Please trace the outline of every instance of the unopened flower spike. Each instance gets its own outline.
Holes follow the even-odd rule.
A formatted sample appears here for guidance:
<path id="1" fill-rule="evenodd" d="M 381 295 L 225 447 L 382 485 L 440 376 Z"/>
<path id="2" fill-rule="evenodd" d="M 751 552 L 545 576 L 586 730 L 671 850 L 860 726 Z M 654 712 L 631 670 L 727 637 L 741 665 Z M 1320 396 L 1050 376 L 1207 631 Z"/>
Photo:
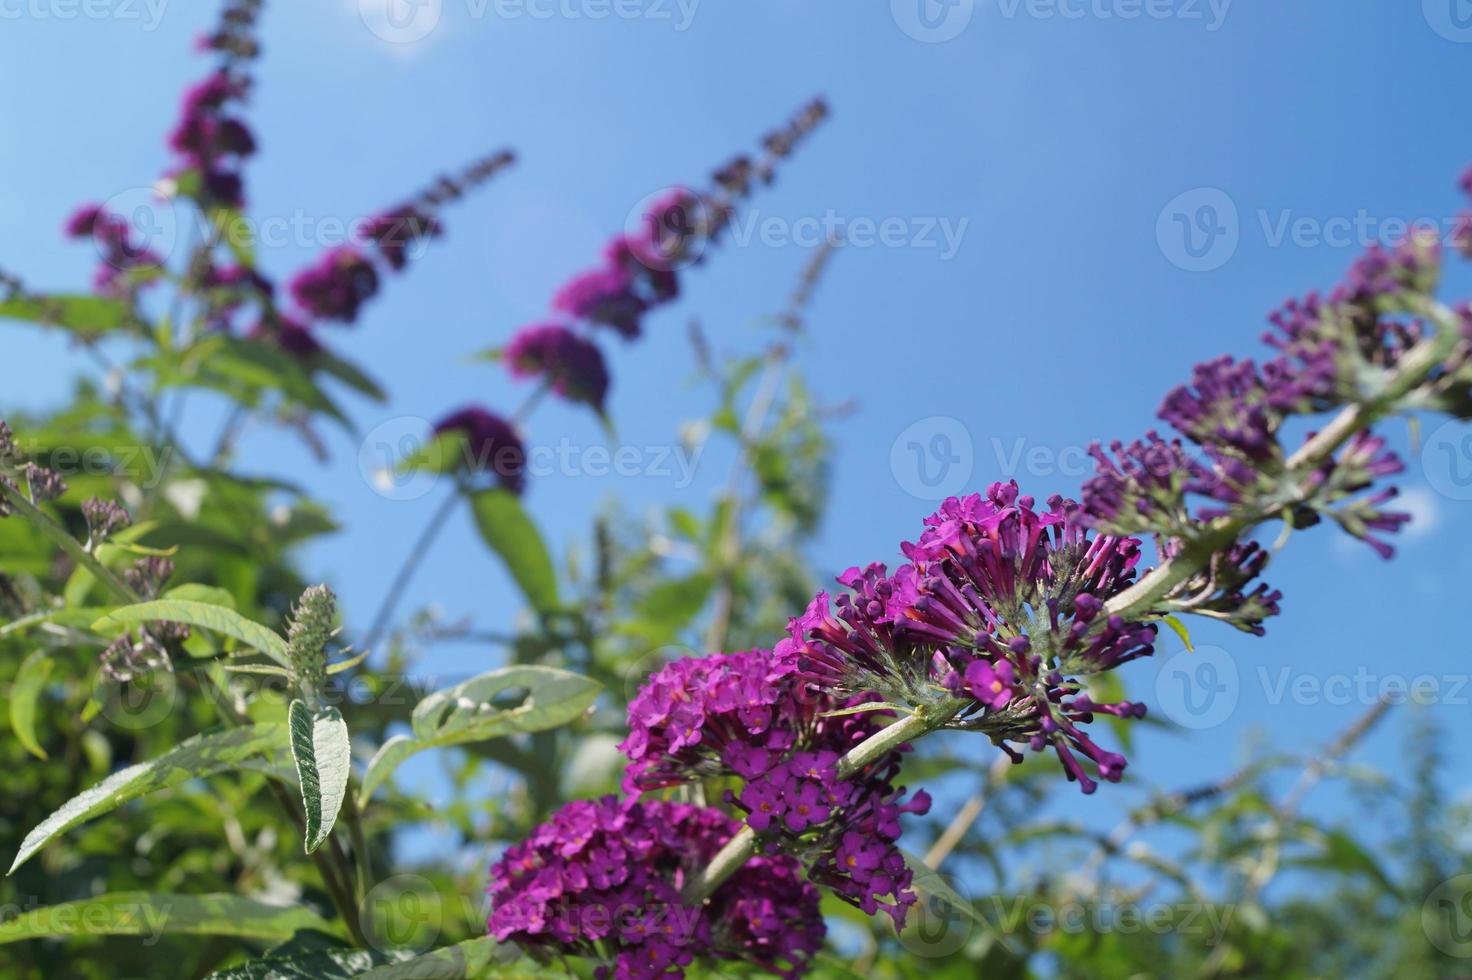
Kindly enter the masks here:
<path id="1" fill-rule="evenodd" d="M 131 519 L 126 510 L 115 502 L 93 497 L 83 503 L 82 510 L 89 532 L 89 546 L 94 547 L 107 539 L 113 534 L 131 525 Z"/>
<path id="2" fill-rule="evenodd" d="M 27 484 L 32 502 L 37 504 L 57 499 L 67 492 L 67 485 L 60 475 L 53 471 L 32 463 L 26 463 L 22 471 Z"/>
<path id="3" fill-rule="evenodd" d="M 287 632 L 289 662 L 294 681 L 308 694 L 315 695 L 320 689 L 326 677 L 326 646 L 334 634 L 333 626 L 336 614 L 336 597 L 326 585 L 312 586 L 304 591 L 293 613 Z"/>
<path id="4" fill-rule="evenodd" d="M 0 466 L 6 466 L 13 465 L 19 456 L 14 440 L 13 432 L 5 421 L 0 420 Z"/>

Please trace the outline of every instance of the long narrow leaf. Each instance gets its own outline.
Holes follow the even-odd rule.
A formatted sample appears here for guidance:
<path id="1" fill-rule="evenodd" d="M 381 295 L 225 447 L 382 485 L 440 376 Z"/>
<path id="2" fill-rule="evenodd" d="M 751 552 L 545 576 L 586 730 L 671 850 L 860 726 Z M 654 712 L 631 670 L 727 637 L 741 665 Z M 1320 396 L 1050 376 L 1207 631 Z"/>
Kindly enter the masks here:
<path id="1" fill-rule="evenodd" d="M 191 738 L 158 758 L 132 766 L 115 773 L 66 803 L 37 826 L 26 836 L 8 873 L 13 873 L 51 839 L 85 821 L 113 810 L 131 800 L 194 779 L 237 768 L 242 762 L 255 756 L 279 750 L 285 741 L 285 729 L 278 723 L 211 731 Z"/>

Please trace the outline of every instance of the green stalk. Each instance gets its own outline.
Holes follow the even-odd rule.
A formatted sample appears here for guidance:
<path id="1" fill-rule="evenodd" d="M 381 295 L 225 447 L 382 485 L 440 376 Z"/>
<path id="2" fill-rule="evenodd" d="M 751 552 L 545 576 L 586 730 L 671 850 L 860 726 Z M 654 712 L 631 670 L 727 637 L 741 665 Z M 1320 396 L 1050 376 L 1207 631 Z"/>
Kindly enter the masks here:
<path id="1" fill-rule="evenodd" d="M 64 528 L 33 503 L 19 490 L 4 482 L 0 482 L 0 494 L 15 511 L 23 516 L 79 564 L 87 569 L 95 578 L 124 603 L 131 604 L 138 603 L 142 599 L 120 578 L 105 566 Z"/>

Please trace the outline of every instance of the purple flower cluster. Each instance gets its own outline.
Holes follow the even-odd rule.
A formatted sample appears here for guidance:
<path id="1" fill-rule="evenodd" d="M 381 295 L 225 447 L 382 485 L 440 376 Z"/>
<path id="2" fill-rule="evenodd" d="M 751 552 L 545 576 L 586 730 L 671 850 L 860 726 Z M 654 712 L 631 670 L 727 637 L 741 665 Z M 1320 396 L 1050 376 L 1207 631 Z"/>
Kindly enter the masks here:
<path id="1" fill-rule="evenodd" d="M 419 204 L 407 204 L 370 218 L 364 228 L 365 237 L 374 243 L 385 262 L 395 271 L 403 271 L 407 265 L 410 248 L 428 239 L 439 237 L 444 233 L 440 220 Z"/>
<path id="2" fill-rule="evenodd" d="M 88 528 L 88 544 L 95 545 L 104 541 L 115 533 L 131 525 L 131 517 L 122 506 L 113 501 L 106 501 L 94 496 L 83 503 L 81 508 Z"/>
<path id="3" fill-rule="evenodd" d="M 652 676 L 629 705 L 629 736 L 620 746 L 631 761 L 624 786 L 630 792 L 669 786 L 709 776 L 739 776 L 745 783 L 740 792 L 728 794 L 728 801 L 747 814 L 747 823 L 779 848 L 800 858 L 813 879 L 871 915 L 883 908 L 900 925 L 916 900 L 910 871 L 897 847 L 901 813 L 926 813 L 930 800 L 923 791 L 903 803 L 904 790 L 893 785 L 900 766 L 900 752 L 891 752 L 848 777 L 839 777 L 839 757 L 878 730 L 879 711 L 835 715 L 870 698 L 833 699 L 805 682 L 794 652 L 755 651 L 676 660 Z"/>
<path id="4" fill-rule="evenodd" d="M 1381 505 L 1396 495 L 1391 488 L 1364 500 L 1344 502 L 1351 493 L 1371 488 L 1374 480 L 1400 471 L 1402 465 L 1378 443 L 1373 466 L 1356 462 L 1364 447 L 1348 447 L 1320 473 L 1299 485 L 1288 486 L 1281 429 L 1289 417 L 1334 411 L 1358 399 L 1366 378 L 1396 369 L 1404 355 L 1428 336 L 1427 326 L 1414 315 L 1413 297 L 1429 295 L 1438 283 L 1440 256 L 1436 237 L 1417 231 L 1395 247 L 1374 246 L 1354 262 L 1344 280 L 1327 294 L 1290 300 L 1269 317 L 1273 328 L 1264 338 L 1276 354 L 1261 365 L 1224 356 L 1196 366 L 1191 382 L 1168 393 L 1158 415 L 1194 444 L 1193 452 L 1152 432 L 1143 443 L 1114 444 L 1108 454 L 1095 444 L 1096 473 L 1084 486 L 1083 509 L 1094 526 L 1116 533 L 1152 532 L 1168 540 L 1190 541 L 1210 531 L 1210 523 L 1244 507 L 1290 514 L 1293 526 L 1307 526 L 1327 516 L 1386 556 L 1393 550 L 1369 532 L 1395 532 L 1407 517 L 1382 511 Z M 1260 623 L 1259 610 L 1244 610 L 1237 625 Z M 1192 512 L 1191 498 L 1207 501 Z"/>
<path id="5" fill-rule="evenodd" d="M 714 172 L 711 192 L 675 187 L 654 198 L 633 230 L 615 237 L 607 244 L 597 265 L 574 276 L 553 293 L 549 317 L 520 329 L 501 352 L 514 379 L 539 378 L 548 389 L 569 402 L 588 404 L 602 415 L 610 381 L 605 359 L 592 337 L 605 328 L 630 341 L 642 335 L 645 316 L 680 296 L 680 269 L 701 260 L 708 245 L 717 240 L 730 222 L 737 200 L 752 193 L 758 181 L 770 182 L 778 162 L 790 155 L 799 143 L 828 116 L 827 102 L 816 98 L 762 142 L 766 153 L 759 164 L 742 155 Z"/>
<path id="6" fill-rule="evenodd" d="M 377 294 L 380 284 L 379 274 L 373 263 L 356 247 L 341 246 L 329 251 L 293 278 L 289 285 L 292 298 L 310 317 L 349 323 L 355 322 L 364 303 Z"/>
<path id="7" fill-rule="evenodd" d="M 777 975 L 796 976 L 804 972 L 821 946 L 825 932 L 816 888 L 802 880 L 799 864 L 787 856 L 761 856 L 748 861 L 707 905 L 686 907 L 679 896 L 687 881 L 704 868 L 740 825 L 718 810 L 671 802 L 605 799 L 566 804 L 523 843 L 510 848 L 491 869 L 489 933 L 498 940 L 515 942 L 530 952 L 547 951 L 608 958 L 597 977 L 635 978 L 679 975 L 697 958 L 748 962 Z"/>
<path id="8" fill-rule="evenodd" d="M 260 47 L 254 33 L 257 20 L 264 0 L 228 0 L 220 24 L 214 31 L 198 37 L 196 47 L 202 51 L 212 51 L 220 53 L 229 61 L 242 61 L 252 59 L 259 55 Z"/>
<path id="9" fill-rule="evenodd" d="M 525 490 L 526 453 L 523 442 L 510 422 L 484 408 L 472 405 L 451 413 L 435 424 L 434 432 L 437 437 L 455 433 L 463 438 L 463 468 L 476 475 L 488 475 L 506 489 L 518 495 Z"/>
<path id="10" fill-rule="evenodd" d="M 316 338 L 313 330 L 305 323 L 291 315 L 268 313 L 245 334 L 246 339 L 276 347 L 301 362 L 308 364 L 325 352 L 325 348 Z"/>
<path id="11" fill-rule="evenodd" d="M 387 274 L 405 271 L 413 248 L 445 233 L 437 213 L 438 207 L 467 193 L 515 162 L 512 154 L 502 151 L 476 161 L 454 177 L 444 176 L 410 202 L 390 208 L 361 222 L 352 243 L 332 248 L 290 279 L 287 290 L 298 309 L 284 314 L 269 309 L 266 319 L 275 321 L 251 332 L 263 338 L 276 340 L 282 349 L 307 361 L 323 350 L 312 334 L 313 323 L 321 321 L 355 324 L 365 304 L 377 295 Z"/>
<path id="12" fill-rule="evenodd" d="M 1398 533 L 1411 519 L 1409 514 L 1385 511 L 1382 506 L 1400 495 L 1397 487 L 1388 486 L 1362 498 L 1355 495 L 1371 488 L 1377 480 L 1402 473 L 1405 465 L 1394 452 L 1386 448 L 1386 440 L 1367 430 L 1356 434 L 1337 456 L 1327 461 L 1312 474 L 1306 484 L 1318 502 L 1318 509 L 1336 521 L 1344 530 L 1367 543 L 1383 558 L 1388 559 L 1394 556 L 1394 546 L 1372 535 L 1377 532 L 1384 534 Z"/>
<path id="13" fill-rule="evenodd" d="M 1186 529 L 1192 521 L 1184 499 L 1188 492 L 1214 496 L 1222 489 L 1215 475 L 1188 452 L 1179 439 L 1167 441 L 1152 429 L 1145 438 L 1126 445 L 1120 441 L 1113 442 L 1107 454 L 1097 442 L 1088 449 L 1096 464 L 1096 473 L 1082 486 L 1085 511 L 1095 523 L 1115 533 L 1130 534 L 1159 531 L 1163 528 Z"/>
<path id="14" fill-rule="evenodd" d="M 33 503 L 41 503 L 57 499 L 67 491 L 67 484 L 58 473 L 26 460 L 15 440 L 12 431 L 4 421 L 0 419 L 0 484 L 12 491 L 21 493 Z M 4 496 L 0 494 L 0 517 L 9 516 L 12 511 Z"/>
<path id="15" fill-rule="evenodd" d="M 99 658 L 100 671 L 105 678 L 117 684 L 130 683 L 159 669 L 172 670 L 171 660 L 162 643 L 145 628 L 135 634 L 131 632 L 124 633 L 106 647 Z"/>
<path id="16" fill-rule="evenodd" d="M 121 298 L 131 297 L 136 289 L 152 281 L 152 274 L 162 267 L 163 258 L 134 236 L 133 229 L 125 219 L 109 212 L 100 205 L 85 205 L 69 216 L 65 226 L 67 236 L 76 239 L 90 239 L 98 248 L 102 260 L 94 273 L 93 286 L 99 294 Z"/>
<path id="17" fill-rule="evenodd" d="M 255 33 L 261 6 L 260 0 L 231 0 L 225 7 L 218 28 L 198 41 L 197 49 L 221 55 L 216 71 L 184 92 L 179 121 L 169 136 L 169 146 L 180 157 L 170 176 L 204 208 L 242 208 L 245 203 L 243 164 L 258 149 L 253 133 L 239 117 L 237 109 L 247 100 L 252 82 L 246 66 L 261 52 Z"/>
<path id="18" fill-rule="evenodd" d="M 542 324 L 523 328 L 507 345 L 503 354 L 514 377 L 544 377 L 552 390 L 569 401 L 589 403 L 601 414 L 609 385 L 609 377 L 600 348 L 568 328 L 557 324 Z"/>
<path id="19" fill-rule="evenodd" d="M 1136 704 L 1103 705 L 1081 697 L 1082 686 L 1069 675 L 1103 672 L 1152 653 L 1156 626 L 1103 615 L 1104 603 L 1132 583 L 1140 556 L 1137 539 L 1090 534 L 1075 503 L 1055 496 L 1043 512 L 1012 483 L 992 485 L 987 494 L 945 500 L 918 541 L 902 547 L 909 562 L 890 575 L 882 564 L 848 571 L 839 581 L 850 590 L 833 600 L 824 592 L 789 626 L 790 636 L 777 649 L 796 655 L 804 677 L 827 690 L 872 690 L 891 703 L 940 706 L 957 698 L 967 699 L 956 724 L 986 732 L 1019 762 L 1008 741 L 1023 742 L 1036 752 L 1052 747 L 1069 777 L 1090 793 L 1097 785 L 1073 753 L 1082 753 L 1102 779 L 1118 781 L 1126 764 L 1123 757 L 1099 748 L 1081 729 L 1097 712 L 1139 718 L 1145 709 Z"/>
<path id="20" fill-rule="evenodd" d="M 236 105 L 245 102 L 250 86 L 249 77 L 226 65 L 187 90 L 183 100 L 180 120 L 169 137 L 169 146 L 181 157 L 174 176 L 180 178 L 187 174 L 198 181 L 194 195 L 204 207 L 242 208 L 245 204 L 242 163 L 256 152 L 256 142 L 249 128 L 233 113 Z"/>
<path id="21" fill-rule="evenodd" d="M 1271 555 L 1257 543 L 1249 541 L 1234 544 L 1225 550 L 1214 553 L 1207 568 L 1187 581 L 1179 591 L 1186 598 L 1172 602 L 1168 609 L 1172 612 L 1186 611 L 1218 619 L 1246 632 L 1260 636 L 1265 634 L 1264 619 L 1280 614 L 1281 592 L 1258 580 L 1267 566 Z M 1165 557 L 1174 557 L 1182 546 L 1178 538 L 1165 543 Z M 1255 587 L 1248 589 L 1256 581 Z"/>

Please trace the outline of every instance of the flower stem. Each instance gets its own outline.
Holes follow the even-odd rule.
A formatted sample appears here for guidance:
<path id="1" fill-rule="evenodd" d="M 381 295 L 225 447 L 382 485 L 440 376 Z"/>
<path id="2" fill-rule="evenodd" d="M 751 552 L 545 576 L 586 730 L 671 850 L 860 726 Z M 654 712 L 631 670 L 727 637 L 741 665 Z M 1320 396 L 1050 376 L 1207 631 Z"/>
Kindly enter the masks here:
<path id="1" fill-rule="evenodd" d="M 103 564 L 59 524 L 53 520 L 22 493 L 4 482 L 0 482 L 0 494 L 9 505 L 89 572 L 121 601 L 128 604 L 138 603 L 141 599 L 125 582 Z"/>
<path id="2" fill-rule="evenodd" d="M 838 778 L 846 778 L 902 744 L 928 733 L 949 719 L 952 712 L 941 718 L 929 718 L 917 712 L 877 732 L 851 750 L 838 763 Z M 705 901 L 757 852 L 757 835 L 749 826 L 745 826 L 732 837 L 700 875 L 687 884 L 683 897 L 686 905 L 693 906 Z"/>
<path id="3" fill-rule="evenodd" d="M 1408 351 L 1377 392 L 1349 405 L 1287 459 L 1285 466 L 1289 476 L 1306 477 L 1330 459 L 1346 442 L 1384 416 L 1450 358 L 1463 338 L 1460 318 L 1453 310 L 1431 299 L 1418 297 L 1408 300 L 1409 311 L 1434 323 L 1437 331 Z M 1129 588 L 1106 603 L 1104 613 L 1128 619 L 1150 612 L 1171 590 L 1208 567 L 1213 554 L 1235 542 L 1244 533 L 1278 515 L 1282 504 L 1275 503 L 1236 517 L 1219 519 L 1205 534 L 1191 542 L 1175 557 L 1164 561 Z"/>
<path id="4" fill-rule="evenodd" d="M 371 650 L 387 629 L 395 611 L 414 575 L 448 521 L 462 497 L 458 485 L 436 511 L 402 564 L 391 585 L 367 634 L 363 646 L 364 650 Z"/>

